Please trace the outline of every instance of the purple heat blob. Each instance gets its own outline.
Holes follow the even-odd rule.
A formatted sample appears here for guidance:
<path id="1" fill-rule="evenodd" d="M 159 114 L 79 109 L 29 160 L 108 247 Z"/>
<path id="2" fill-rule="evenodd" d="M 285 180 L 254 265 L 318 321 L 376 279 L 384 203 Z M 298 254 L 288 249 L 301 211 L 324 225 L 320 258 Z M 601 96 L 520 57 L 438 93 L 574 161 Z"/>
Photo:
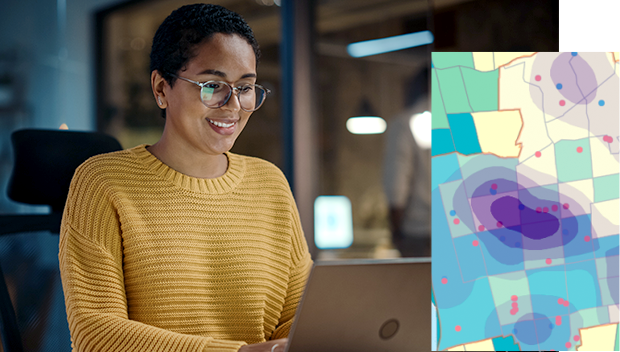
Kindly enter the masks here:
<path id="1" fill-rule="evenodd" d="M 515 227 L 522 224 L 524 218 L 528 218 L 528 222 L 533 226 L 521 226 L 519 229 L 523 235 L 531 239 L 538 240 L 552 236 L 559 228 L 559 219 L 548 213 L 539 213 L 528 207 L 524 207 L 523 211 L 519 207 L 520 203 L 519 199 L 509 196 L 505 196 L 494 201 L 491 205 L 490 210 L 494 218 L 501 222 L 505 227 L 510 228 Z"/>
<path id="2" fill-rule="evenodd" d="M 559 91 L 563 97 L 576 104 L 586 104 L 592 102 L 596 96 L 597 85 L 596 77 L 593 70 L 585 60 L 579 56 L 573 56 L 569 53 L 563 53 L 556 58 L 553 63 L 550 70 L 550 75 L 554 85 L 561 84 L 562 88 Z"/>
<path id="3" fill-rule="evenodd" d="M 490 207 L 491 214 L 497 221 L 501 222 L 503 226 L 508 228 L 520 225 L 520 211 L 518 207 L 520 202 L 517 198 L 510 196 L 504 196 L 493 201 Z"/>

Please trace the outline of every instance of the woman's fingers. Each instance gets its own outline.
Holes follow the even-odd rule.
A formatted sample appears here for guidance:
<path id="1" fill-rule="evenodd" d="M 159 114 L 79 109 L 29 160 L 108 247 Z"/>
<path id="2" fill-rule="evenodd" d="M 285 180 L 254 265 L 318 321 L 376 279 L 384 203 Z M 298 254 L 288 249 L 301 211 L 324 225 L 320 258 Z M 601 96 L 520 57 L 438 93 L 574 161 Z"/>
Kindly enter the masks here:
<path id="1" fill-rule="evenodd" d="M 286 348 L 288 342 L 288 338 L 284 338 L 282 339 L 269 341 L 262 343 L 254 344 L 243 346 L 237 352 L 284 352 Z"/>

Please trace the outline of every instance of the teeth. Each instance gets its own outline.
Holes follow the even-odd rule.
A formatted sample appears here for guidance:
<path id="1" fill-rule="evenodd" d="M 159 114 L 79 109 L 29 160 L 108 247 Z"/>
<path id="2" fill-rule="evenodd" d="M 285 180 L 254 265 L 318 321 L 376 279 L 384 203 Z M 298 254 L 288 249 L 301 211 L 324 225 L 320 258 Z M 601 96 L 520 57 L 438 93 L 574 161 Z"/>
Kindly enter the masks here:
<path id="1" fill-rule="evenodd" d="M 219 127 L 227 128 L 232 126 L 237 122 L 235 122 L 228 124 L 215 121 L 208 119 L 209 122 Z"/>

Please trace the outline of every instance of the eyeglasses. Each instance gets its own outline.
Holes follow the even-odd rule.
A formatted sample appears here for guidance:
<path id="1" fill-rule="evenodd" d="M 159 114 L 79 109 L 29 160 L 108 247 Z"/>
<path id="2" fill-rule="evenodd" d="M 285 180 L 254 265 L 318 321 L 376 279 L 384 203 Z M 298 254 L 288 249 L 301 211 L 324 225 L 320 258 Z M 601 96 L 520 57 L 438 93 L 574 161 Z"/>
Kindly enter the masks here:
<path id="1" fill-rule="evenodd" d="M 233 91 L 237 92 L 237 96 L 241 109 L 247 112 L 257 111 L 264 102 L 267 96 L 271 91 L 257 84 L 248 84 L 237 87 L 233 87 L 226 82 L 220 81 L 209 81 L 202 83 L 172 74 L 170 74 L 174 77 L 197 85 L 201 88 L 200 93 L 200 97 L 203 104 L 209 108 L 216 109 L 221 107 L 228 103 Z"/>

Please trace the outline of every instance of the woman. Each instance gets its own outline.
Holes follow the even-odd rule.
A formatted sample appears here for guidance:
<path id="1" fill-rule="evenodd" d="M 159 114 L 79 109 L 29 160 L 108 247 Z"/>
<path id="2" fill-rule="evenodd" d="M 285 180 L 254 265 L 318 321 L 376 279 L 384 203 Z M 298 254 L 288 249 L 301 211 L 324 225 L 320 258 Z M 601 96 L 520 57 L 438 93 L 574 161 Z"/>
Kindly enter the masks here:
<path id="1" fill-rule="evenodd" d="M 259 107 L 268 92 L 256 84 L 256 67 L 260 52 L 251 30 L 239 15 L 219 6 L 198 4 L 180 7 L 164 20 L 154 37 L 151 55 L 151 79 L 153 94 L 166 119 L 164 131 L 160 140 L 152 146 L 141 145 L 127 150 L 93 157 L 79 167 L 73 178 L 62 222 L 59 258 L 67 311 L 74 349 L 81 351 L 284 351 L 292 321 L 312 263 L 302 231 L 296 206 L 285 178 L 279 169 L 264 160 L 237 155 L 229 152 L 253 111 Z"/>

